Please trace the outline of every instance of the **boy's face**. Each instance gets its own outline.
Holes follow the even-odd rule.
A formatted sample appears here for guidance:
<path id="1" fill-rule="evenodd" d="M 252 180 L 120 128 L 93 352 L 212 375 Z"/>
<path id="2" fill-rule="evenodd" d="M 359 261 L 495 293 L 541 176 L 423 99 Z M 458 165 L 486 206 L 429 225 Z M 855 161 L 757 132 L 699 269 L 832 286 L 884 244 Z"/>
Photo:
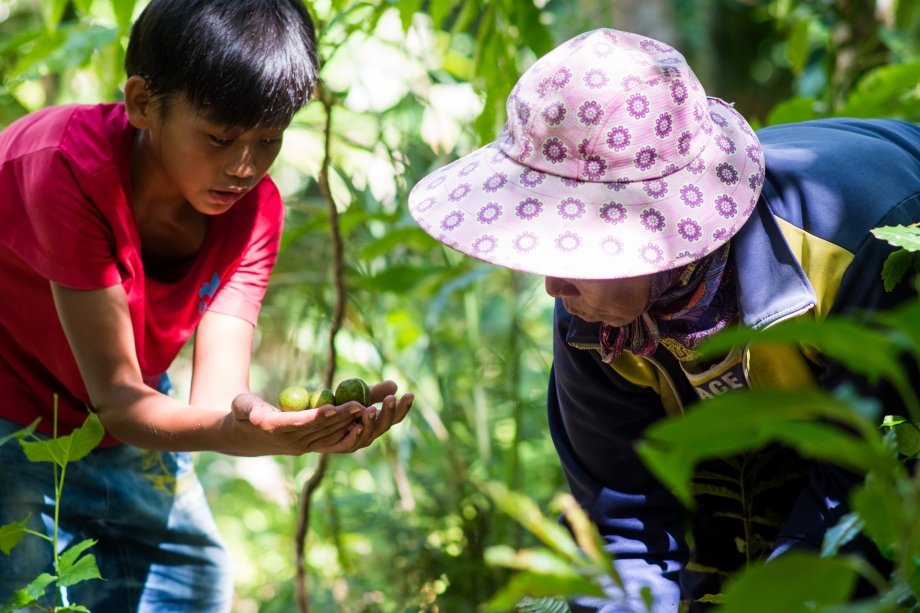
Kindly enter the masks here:
<path id="1" fill-rule="evenodd" d="M 156 164 L 156 194 L 164 198 L 182 197 L 198 211 L 209 216 L 224 213 L 261 180 L 279 153 L 285 126 L 280 128 L 256 127 L 245 131 L 239 128 L 229 128 L 213 123 L 180 97 L 174 97 L 164 101 L 149 101 L 139 121 L 133 115 L 126 86 L 126 103 L 132 124 L 147 131 L 143 136 L 149 140 L 144 145 L 153 156 Z"/>

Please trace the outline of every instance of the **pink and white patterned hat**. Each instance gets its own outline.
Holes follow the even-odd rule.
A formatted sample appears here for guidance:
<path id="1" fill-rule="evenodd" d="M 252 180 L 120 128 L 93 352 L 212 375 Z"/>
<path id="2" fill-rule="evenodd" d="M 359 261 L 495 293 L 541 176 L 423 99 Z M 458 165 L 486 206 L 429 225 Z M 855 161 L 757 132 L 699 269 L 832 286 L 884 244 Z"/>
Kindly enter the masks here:
<path id="1" fill-rule="evenodd" d="M 435 172 L 418 183 L 409 195 L 409 211 L 423 229 L 442 243 L 471 256 L 506 268 L 562 278 L 608 279 L 638 276 L 680 266 L 701 258 L 730 239 L 752 213 L 764 181 L 764 160 L 760 143 L 745 119 L 723 100 L 708 97 L 682 55 L 669 46 L 641 36 L 603 28 L 577 36 L 540 59 L 518 81 L 507 102 L 508 120 L 498 140 Z"/>

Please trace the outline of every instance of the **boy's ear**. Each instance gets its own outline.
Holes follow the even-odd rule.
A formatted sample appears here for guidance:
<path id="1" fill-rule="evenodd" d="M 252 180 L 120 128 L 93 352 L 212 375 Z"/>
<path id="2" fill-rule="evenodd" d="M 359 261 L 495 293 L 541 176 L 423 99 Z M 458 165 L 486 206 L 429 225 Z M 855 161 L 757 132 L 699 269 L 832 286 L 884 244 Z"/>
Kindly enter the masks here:
<path id="1" fill-rule="evenodd" d="M 124 101 L 130 124 L 137 129 L 149 129 L 153 124 L 155 111 L 152 96 L 143 77 L 135 75 L 127 80 L 124 87 Z"/>

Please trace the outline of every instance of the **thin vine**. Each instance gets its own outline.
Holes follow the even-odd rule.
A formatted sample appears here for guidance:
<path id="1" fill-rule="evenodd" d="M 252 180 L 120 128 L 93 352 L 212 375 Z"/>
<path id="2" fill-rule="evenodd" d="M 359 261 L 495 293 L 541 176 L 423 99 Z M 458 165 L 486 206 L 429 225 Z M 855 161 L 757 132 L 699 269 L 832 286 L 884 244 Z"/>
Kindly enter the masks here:
<path id="1" fill-rule="evenodd" d="M 325 110 L 324 143 L 324 155 L 318 181 L 320 191 L 327 205 L 329 217 L 329 226 L 332 248 L 332 276 L 334 291 L 334 301 L 329 336 L 326 366 L 324 376 L 324 386 L 331 390 L 336 368 L 336 355 L 335 340 L 342 325 L 347 297 L 344 281 L 344 254 L 343 243 L 340 231 L 338 212 L 329 184 L 329 171 L 331 159 L 331 131 L 332 111 L 334 102 L 331 94 L 320 81 L 317 85 L 316 97 L 322 104 Z M 299 500 L 299 511 L 295 538 L 296 560 L 296 571 L 295 584 L 297 605 L 301 613 L 310 613 L 309 595 L 306 573 L 306 541 L 309 525 L 312 496 L 320 484 L 328 469 L 330 458 L 329 454 L 320 454 L 315 471 L 303 486 Z"/>

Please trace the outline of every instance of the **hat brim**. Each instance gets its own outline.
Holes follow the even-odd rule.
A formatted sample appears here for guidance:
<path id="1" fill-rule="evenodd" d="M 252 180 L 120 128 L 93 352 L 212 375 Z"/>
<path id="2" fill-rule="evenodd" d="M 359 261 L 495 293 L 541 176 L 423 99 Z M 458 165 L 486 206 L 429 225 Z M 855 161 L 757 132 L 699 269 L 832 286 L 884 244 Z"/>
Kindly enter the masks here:
<path id="1" fill-rule="evenodd" d="M 764 161 L 759 141 L 747 122 L 729 104 L 709 97 L 712 133 L 706 146 L 693 162 L 658 179 L 629 182 L 602 182 L 580 181 L 538 172 L 506 155 L 497 140 L 428 176 L 416 185 L 409 197 L 409 212 L 422 228 L 440 242 L 467 255 L 505 268 L 547 276 L 577 279 L 609 279 L 641 276 L 681 266 L 701 258 L 728 241 L 751 215 L 760 193 L 764 175 Z"/>

